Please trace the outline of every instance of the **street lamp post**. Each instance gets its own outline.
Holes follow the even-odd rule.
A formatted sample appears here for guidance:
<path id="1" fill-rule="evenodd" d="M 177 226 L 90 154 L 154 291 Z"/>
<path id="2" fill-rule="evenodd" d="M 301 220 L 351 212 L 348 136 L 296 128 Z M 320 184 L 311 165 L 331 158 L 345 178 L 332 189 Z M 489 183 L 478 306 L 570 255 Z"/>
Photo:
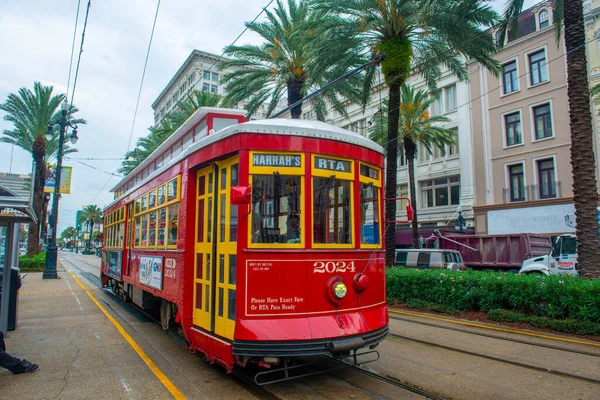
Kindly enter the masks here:
<path id="1" fill-rule="evenodd" d="M 455 225 L 455 229 L 459 231 L 460 233 L 464 233 L 465 223 L 465 219 L 462 214 L 462 207 L 459 205 L 457 208 L 458 217 Z"/>
<path id="2" fill-rule="evenodd" d="M 55 183 L 52 206 L 52 213 L 53 217 L 51 223 L 51 236 L 47 247 L 45 267 L 42 278 L 45 279 L 59 279 L 57 272 L 57 251 L 56 236 L 58 217 L 58 209 L 60 193 L 61 175 L 64 141 L 65 131 L 67 127 L 74 128 L 70 137 L 70 142 L 74 144 L 78 141 L 77 132 L 77 127 L 70 124 L 67 118 L 68 104 L 66 100 L 61 105 L 62 116 L 56 123 L 48 125 L 48 129 L 46 133 L 46 138 L 51 141 L 54 136 L 53 131 L 54 125 L 58 124 L 60 129 L 59 132 L 59 144 L 57 156 L 57 165 L 55 179 Z"/>

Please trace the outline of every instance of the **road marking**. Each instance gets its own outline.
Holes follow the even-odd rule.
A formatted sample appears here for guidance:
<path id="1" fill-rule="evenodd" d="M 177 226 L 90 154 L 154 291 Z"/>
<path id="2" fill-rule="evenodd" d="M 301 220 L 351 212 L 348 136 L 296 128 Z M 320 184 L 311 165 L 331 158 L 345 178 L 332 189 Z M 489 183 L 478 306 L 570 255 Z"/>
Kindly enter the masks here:
<path id="1" fill-rule="evenodd" d="M 73 277 L 75 281 L 86 293 L 90 298 L 113 324 L 125 339 L 142 359 L 150 369 L 175 399 L 184 399 L 186 398 L 156 365 L 146 354 L 126 331 L 98 301 L 94 296 L 81 282 L 65 265 L 60 259 L 58 261 L 67 272 Z"/>
<path id="2" fill-rule="evenodd" d="M 458 321 L 450 319 L 431 316 L 408 312 L 392 310 L 388 308 L 388 311 L 392 313 L 417 317 L 452 323 L 469 326 L 492 330 L 529 336 L 567 342 L 571 343 L 589 345 L 597 347 L 600 347 L 600 343 L 563 338 L 555 336 L 545 335 L 504 328 L 495 327 L 463 321 Z"/>

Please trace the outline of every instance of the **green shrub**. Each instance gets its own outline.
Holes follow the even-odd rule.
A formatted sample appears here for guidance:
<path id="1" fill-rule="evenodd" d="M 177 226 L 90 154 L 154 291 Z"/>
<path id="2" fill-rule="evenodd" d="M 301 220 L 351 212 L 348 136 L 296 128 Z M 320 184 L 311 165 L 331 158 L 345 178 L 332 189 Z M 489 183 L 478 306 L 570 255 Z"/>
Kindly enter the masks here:
<path id="1" fill-rule="evenodd" d="M 458 272 L 443 270 L 423 270 L 398 267 L 387 269 L 387 297 L 389 303 L 405 303 L 417 300 L 438 304 L 451 310 L 472 311 L 508 310 L 527 315 L 563 320 L 586 321 L 600 323 L 600 280 L 591 280 L 568 276 L 518 275 L 501 272 L 490 272 L 474 271 Z M 541 320 L 536 322 L 542 325 L 547 323 Z"/>
<path id="2" fill-rule="evenodd" d="M 45 251 L 32 256 L 34 257 L 29 257 L 28 255 L 20 256 L 19 259 L 19 267 L 22 272 L 40 272 L 44 270 L 46 257 L 46 253 Z"/>

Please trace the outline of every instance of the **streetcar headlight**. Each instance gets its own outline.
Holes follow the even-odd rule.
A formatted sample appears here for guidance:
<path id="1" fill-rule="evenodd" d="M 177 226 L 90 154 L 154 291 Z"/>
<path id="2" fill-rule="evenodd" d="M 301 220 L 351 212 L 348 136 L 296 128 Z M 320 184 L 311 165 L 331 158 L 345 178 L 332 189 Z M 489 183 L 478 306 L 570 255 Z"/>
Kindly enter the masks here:
<path id="1" fill-rule="evenodd" d="M 344 298 L 345 297 L 347 293 L 347 289 L 346 285 L 342 282 L 337 282 L 333 287 L 333 293 L 335 298 L 340 300 Z"/>

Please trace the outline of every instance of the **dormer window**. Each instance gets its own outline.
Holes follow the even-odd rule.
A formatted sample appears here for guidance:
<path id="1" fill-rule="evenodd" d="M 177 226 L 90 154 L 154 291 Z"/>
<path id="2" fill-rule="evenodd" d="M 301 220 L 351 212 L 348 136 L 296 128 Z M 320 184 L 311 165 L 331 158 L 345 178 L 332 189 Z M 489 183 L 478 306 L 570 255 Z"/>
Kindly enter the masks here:
<path id="1" fill-rule="evenodd" d="M 499 30 L 495 32 L 495 42 L 497 46 L 501 46 L 503 43 L 502 34 L 501 30 Z"/>
<path id="2" fill-rule="evenodd" d="M 539 29 L 543 29 L 549 26 L 549 14 L 547 9 L 544 9 L 540 11 L 538 15 L 539 21 Z"/>

